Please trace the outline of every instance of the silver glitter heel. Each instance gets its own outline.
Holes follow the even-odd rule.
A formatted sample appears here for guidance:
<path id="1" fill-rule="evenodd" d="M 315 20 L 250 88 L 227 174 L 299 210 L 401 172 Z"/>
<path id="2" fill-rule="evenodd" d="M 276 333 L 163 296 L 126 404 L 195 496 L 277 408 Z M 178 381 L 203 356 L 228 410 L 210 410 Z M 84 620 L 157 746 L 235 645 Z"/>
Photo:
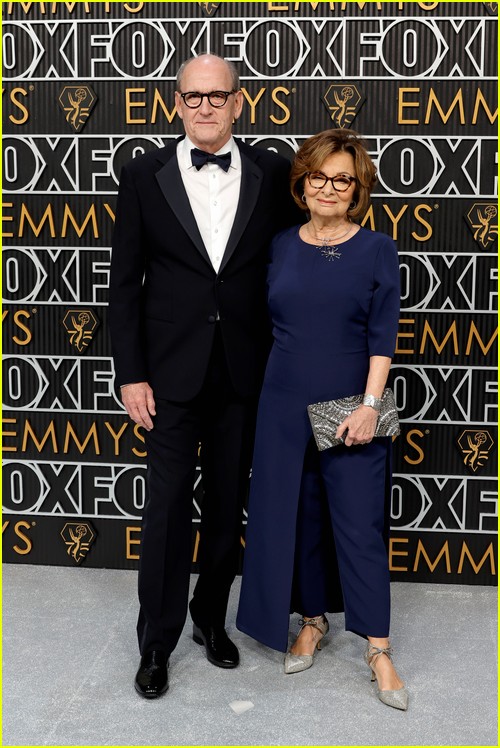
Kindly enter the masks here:
<path id="1" fill-rule="evenodd" d="M 387 705 L 400 710 L 406 711 L 408 707 L 408 693 L 405 687 L 395 690 L 380 690 L 377 683 L 377 695 L 380 701 Z M 392 663 L 392 656 L 393 652 L 391 647 L 384 648 L 380 648 L 368 642 L 364 657 L 366 663 L 371 671 L 371 682 L 376 682 L 376 674 L 373 666 L 376 661 L 381 655 L 385 654 Z"/>
<path id="2" fill-rule="evenodd" d="M 302 617 L 299 621 L 300 628 L 297 637 L 297 639 L 304 627 L 311 626 L 321 633 L 321 639 L 317 642 L 313 655 L 296 655 L 291 652 L 286 653 L 284 664 L 284 673 L 289 674 L 304 671 L 312 666 L 315 652 L 321 649 L 321 642 L 323 638 L 329 630 L 329 624 L 326 616 L 322 615 L 306 620 Z"/>

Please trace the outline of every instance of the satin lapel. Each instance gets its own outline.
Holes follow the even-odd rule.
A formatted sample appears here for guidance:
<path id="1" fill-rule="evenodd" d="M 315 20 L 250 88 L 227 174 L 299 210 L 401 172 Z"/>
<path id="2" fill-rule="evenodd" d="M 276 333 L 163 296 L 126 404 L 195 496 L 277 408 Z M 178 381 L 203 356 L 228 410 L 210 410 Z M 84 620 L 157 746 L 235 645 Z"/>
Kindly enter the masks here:
<path id="1" fill-rule="evenodd" d="M 174 154 L 155 175 L 163 194 L 173 211 L 176 217 L 204 259 L 212 266 L 211 262 L 201 236 L 184 187 L 178 164 L 176 155 Z"/>
<path id="2" fill-rule="evenodd" d="M 219 274 L 223 270 L 236 248 L 247 225 L 255 207 L 260 192 L 263 175 L 262 170 L 247 156 L 240 150 L 241 156 L 242 172 L 240 192 L 238 204 L 234 222 L 220 267 Z"/>

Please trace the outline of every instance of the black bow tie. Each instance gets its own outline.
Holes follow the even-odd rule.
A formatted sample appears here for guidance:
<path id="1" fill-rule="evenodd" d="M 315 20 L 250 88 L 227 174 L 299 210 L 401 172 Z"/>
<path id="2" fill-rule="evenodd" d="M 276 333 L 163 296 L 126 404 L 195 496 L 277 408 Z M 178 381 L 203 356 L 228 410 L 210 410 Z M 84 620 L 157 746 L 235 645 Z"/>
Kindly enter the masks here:
<path id="1" fill-rule="evenodd" d="M 228 171 L 231 161 L 231 153 L 229 152 L 218 155 L 208 153 L 197 148 L 193 148 L 191 151 L 191 158 L 193 166 L 195 166 L 197 170 L 200 170 L 205 163 L 215 163 L 226 172 Z"/>

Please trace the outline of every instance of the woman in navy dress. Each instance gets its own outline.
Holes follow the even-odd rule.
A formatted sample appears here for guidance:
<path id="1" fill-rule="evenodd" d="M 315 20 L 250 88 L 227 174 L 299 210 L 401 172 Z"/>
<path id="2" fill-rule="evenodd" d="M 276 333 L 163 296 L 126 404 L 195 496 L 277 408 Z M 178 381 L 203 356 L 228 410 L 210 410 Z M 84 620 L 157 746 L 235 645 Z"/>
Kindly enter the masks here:
<path id="1" fill-rule="evenodd" d="M 387 510 L 390 493 L 391 438 L 373 438 L 382 395 L 394 352 L 399 313 L 399 268 L 396 244 L 388 236 L 362 228 L 353 221 L 365 215 L 377 172 L 361 139 L 351 130 L 340 129 L 324 131 L 306 140 L 296 155 L 291 174 L 292 193 L 297 203 L 308 212 L 309 222 L 280 233 L 272 242 L 268 290 L 274 340 L 260 400 L 250 494 L 245 556 L 237 628 L 276 650 L 287 651 L 290 611 L 301 612 L 300 631 L 285 659 L 285 673 L 295 673 L 312 666 L 314 654 L 329 626 L 324 612 L 345 609 L 345 628 L 367 639 L 366 661 L 378 686 L 377 693 L 382 702 L 399 709 L 407 709 L 408 694 L 393 666 L 389 640 L 390 612 L 390 583 L 387 552 Z M 319 453 L 315 448 L 306 405 L 362 393 L 366 393 L 361 406 L 339 426 L 337 436 L 345 435 L 344 444 Z"/>

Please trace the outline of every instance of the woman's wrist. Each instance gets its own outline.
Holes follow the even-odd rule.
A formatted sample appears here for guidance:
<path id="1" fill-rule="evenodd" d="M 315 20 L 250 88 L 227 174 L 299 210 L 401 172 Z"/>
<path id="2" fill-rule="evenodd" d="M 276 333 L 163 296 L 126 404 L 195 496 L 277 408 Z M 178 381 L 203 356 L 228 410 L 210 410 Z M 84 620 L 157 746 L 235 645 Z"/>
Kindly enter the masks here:
<path id="1" fill-rule="evenodd" d="M 378 412 L 380 412 L 381 408 L 382 400 L 369 393 L 365 393 L 363 396 L 362 404 L 369 407 Z"/>

